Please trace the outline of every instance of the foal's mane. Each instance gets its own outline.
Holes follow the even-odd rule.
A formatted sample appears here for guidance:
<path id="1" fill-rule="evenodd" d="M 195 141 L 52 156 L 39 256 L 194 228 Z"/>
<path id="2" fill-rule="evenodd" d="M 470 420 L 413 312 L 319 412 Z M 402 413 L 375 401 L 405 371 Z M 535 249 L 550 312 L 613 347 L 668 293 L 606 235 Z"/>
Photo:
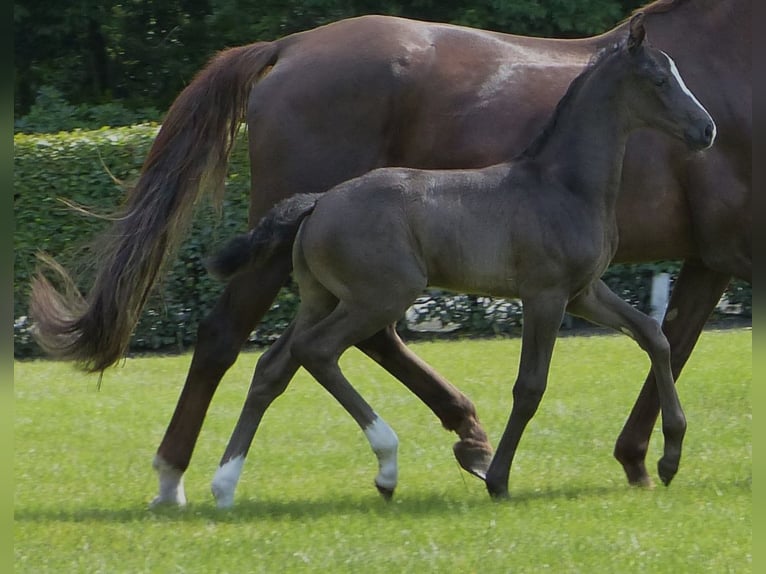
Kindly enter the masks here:
<path id="1" fill-rule="evenodd" d="M 610 46 L 606 46 L 595 53 L 591 58 L 588 63 L 580 74 L 574 78 L 541 131 L 532 141 L 525 150 L 518 154 L 517 158 L 531 158 L 536 156 L 540 152 L 555 129 L 559 119 L 563 112 L 569 105 L 581 88 L 587 78 L 592 74 L 594 69 L 604 60 L 610 55 L 615 53 L 624 45 L 624 41 Z"/>

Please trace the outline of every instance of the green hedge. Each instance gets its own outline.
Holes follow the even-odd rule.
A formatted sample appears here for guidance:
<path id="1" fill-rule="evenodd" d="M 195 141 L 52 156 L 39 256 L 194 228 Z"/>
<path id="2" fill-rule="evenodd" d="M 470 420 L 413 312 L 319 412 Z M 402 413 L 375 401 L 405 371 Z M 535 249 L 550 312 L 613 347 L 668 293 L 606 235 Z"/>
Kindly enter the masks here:
<path id="1" fill-rule="evenodd" d="M 30 323 L 27 317 L 29 280 L 35 269 L 37 251 L 42 250 L 52 255 L 68 269 L 84 270 L 82 289 L 87 288 L 87 245 L 108 223 L 105 219 L 81 214 L 65 205 L 61 199 L 84 206 L 97 213 L 107 215 L 123 200 L 124 185 L 135 181 L 158 128 L 152 124 L 132 127 L 40 135 L 16 135 L 14 161 L 15 259 L 14 278 L 15 356 L 32 356 L 41 353 L 29 334 Z M 249 189 L 249 171 L 246 145 L 242 140 L 233 153 L 222 212 L 218 215 L 210 204 L 201 205 L 189 234 L 156 293 L 147 306 L 133 336 L 131 347 L 134 351 L 183 349 L 194 343 L 198 321 L 211 309 L 222 289 L 222 284 L 209 276 L 201 263 L 216 247 L 235 234 L 246 230 Z M 267 343 L 285 327 L 298 302 L 294 294 L 286 292 L 261 326 L 251 337 L 254 342 Z"/>
<path id="2" fill-rule="evenodd" d="M 14 286 L 14 351 L 19 358 L 41 354 L 30 335 L 27 315 L 29 280 L 35 268 L 35 253 L 40 249 L 52 255 L 68 268 L 87 268 L 86 246 L 108 223 L 105 219 L 81 214 L 65 205 L 61 199 L 85 206 L 98 213 L 108 215 L 121 201 L 124 191 L 123 184 L 134 182 L 158 128 L 155 124 L 131 127 L 39 135 L 15 135 L 14 173 L 15 249 Z M 133 336 L 131 347 L 133 351 L 184 349 L 194 343 L 198 322 L 213 306 L 223 286 L 205 272 L 202 261 L 227 239 L 246 228 L 249 185 L 247 147 L 243 138 L 233 152 L 222 213 L 218 215 L 209 204 L 200 206 L 192 228 L 156 294 L 147 306 Z M 509 333 L 520 325 L 520 307 L 514 302 L 477 297 L 432 294 L 422 299 L 417 308 L 421 319 L 434 319 L 457 324 L 460 332 L 472 334 Z M 613 266 L 607 273 L 607 279 L 613 289 L 642 310 L 647 310 L 651 275 L 658 267 L 654 265 Z M 276 304 L 249 339 L 256 344 L 267 344 L 284 329 L 296 308 L 298 299 L 293 288 L 283 290 Z M 750 314 L 750 287 L 736 282 L 729 293 L 729 299 Z M 674 263 L 660 264 L 672 272 L 678 268 Z"/>

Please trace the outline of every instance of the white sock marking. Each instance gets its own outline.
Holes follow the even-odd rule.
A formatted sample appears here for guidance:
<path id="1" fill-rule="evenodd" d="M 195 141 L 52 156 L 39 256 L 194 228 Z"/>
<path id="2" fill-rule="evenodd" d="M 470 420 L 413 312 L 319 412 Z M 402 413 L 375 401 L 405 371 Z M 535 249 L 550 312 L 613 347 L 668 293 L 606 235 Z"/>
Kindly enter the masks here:
<path id="1" fill-rule="evenodd" d="M 363 430 L 379 462 L 379 472 L 375 480 L 377 485 L 387 489 L 393 490 L 397 484 L 398 476 L 397 454 L 398 444 L 398 437 L 388 424 L 381 417 L 376 417 L 374 421 Z"/>
<path id="2" fill-rule="evenodd" d="M 186 499 L 183 482 L 183 472 L 173 467 L 158 455 L 156 455 L 153 461 L 153 467 L 158 474 L 159 484 L 159 494 L 151 501 L 150 506 L 153 507 L 160 505 L 167 504 L 182 506 L 186 505 Z"/>
<path id="3" fill-rule="evenodd" d="M 234 499 L 234 493 L 241 474 L 245 459 L 244 455 L 239 455 L 229 460 L 218 468 L 215 474 L 211 485 L 211 489 L 217 503 L 218 508 L 229 508 L 233 505 Z"/>

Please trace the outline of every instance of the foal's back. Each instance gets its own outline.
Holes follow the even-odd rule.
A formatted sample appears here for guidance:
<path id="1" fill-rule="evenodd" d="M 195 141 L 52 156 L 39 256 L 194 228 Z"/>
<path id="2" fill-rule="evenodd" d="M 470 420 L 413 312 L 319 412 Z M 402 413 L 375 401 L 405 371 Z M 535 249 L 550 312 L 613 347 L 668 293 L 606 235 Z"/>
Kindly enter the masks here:
<path id="1" fill-rule="evenodd" d="M 592 276 L 595 266 L 605 267 L 613 251 L 604 252 L 604 238 L 610 234 L 584 204 L 544 172 L 536 162 L 520 160 L 480 169 L 464 170 L 420 170 L 401 168 L 383 168 L 342 184 L 319 200 L 313 214 L 304 222 L 299 241 L 302 258 L 310 262 L 311 273 L 337 297 L 357 291 L 365 284 L 390 284 L 418 293 L 426 286 L 436 286 L 456 291 L 516 297 L 525 289 L 537 290 L 560 285 L 564 279 L 584 286 Z"/>

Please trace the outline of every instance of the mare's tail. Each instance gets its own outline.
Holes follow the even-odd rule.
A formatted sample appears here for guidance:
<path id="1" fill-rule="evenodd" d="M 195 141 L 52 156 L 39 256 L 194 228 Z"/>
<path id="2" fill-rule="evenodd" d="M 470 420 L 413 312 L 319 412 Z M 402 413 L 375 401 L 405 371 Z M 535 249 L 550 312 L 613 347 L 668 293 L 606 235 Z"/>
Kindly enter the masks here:
<path id="1" fill-rule="evenodd" d="M 313 193 L 311 194 L 298 194 L 281 201 L 264 216 L 250 232 L 238 236 L 231 240 L 221 251 L 206 262 L 208 272 L 221 279 L 227 279 L 246 267 L 258 267 L 276 253 L 291 250 L 302 221 L 312 212 L 321 194 Z"/>
<path id="2" fill-rule="evenodd" d="M 63 359 L 74 360 L 87 371 L 101 371 L 119 360 L 127 348 L 130 337 L 153 285 L 185 232 L 192 217 L 194 204 L 204 191 L 211 190 L 220 200 L 230 153 L 239 127 L 244 117 L 252 85 L 278 58 L 277 44 L 262 42 L 223 51 L 211 60 L 179 95 L 170 108 L 145 161 L 139 178 L 113 223 L 97 244 L 95 281 L 86 297 L 82 296 L 67 272 L 49 257 L 42 258 L 42 267 L 33 280 L 30 305 L 36 340 L 48 352 Z M 64 288 L 62 293 L 42 274 L 46 269 L 57 275 Z"/>

